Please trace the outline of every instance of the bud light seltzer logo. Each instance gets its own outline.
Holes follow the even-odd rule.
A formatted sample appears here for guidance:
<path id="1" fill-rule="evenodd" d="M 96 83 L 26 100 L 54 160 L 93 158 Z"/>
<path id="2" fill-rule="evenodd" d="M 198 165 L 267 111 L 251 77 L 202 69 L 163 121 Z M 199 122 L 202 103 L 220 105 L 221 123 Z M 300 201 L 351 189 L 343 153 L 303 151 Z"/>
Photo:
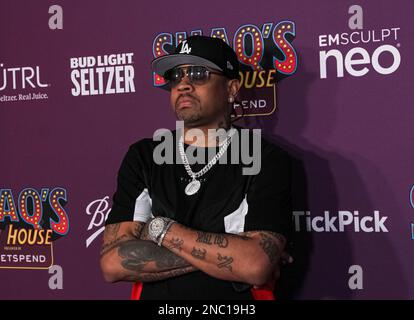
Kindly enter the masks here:
<path id="1" fill-rule="evenodd" d="M 54 264 L 53 257 L 53 242 L 59 238 L 68 234 L 69 230 L 69 219 L 64 207 L 67 202 L 67 193 L 65 189 L 57 187 L 53 189 L 43 188 L 39 190 L 32 188 L 25 188 L 19 194 L 13 193 L 11 189 L 0 189 L 0 268 L 23 269 L 47 269 Z"/>
<path id="2" fill-rule="evenodd" d="M 47 83 L 46 84 L 41 73 L 41 68 L 38 66 L 10 66 L 4 62 L 0 62 L 0 102 L 25 102 L 35 100 L 41 100 L 48 99 L 48 94 L 43 91 L 48 87 L 51 85 Z"/>
<path id="3" fill-rule="evenodd" d="M 133 53 L 121 53 L 115 54 L 71 58 L 70 61 L 72 87 L 71 92 L 73 96 L 105 95 L 112 94 L 117 94 L 135 92 L 134 78 L 135 72 L 133 64 Z"/>
<path id="4" fill-rule="evenodd" d="M 276 81 L 294 74 L 297 68 L 297 54 L 291 43 L 296 35 L 295 23 L 291 21 L 283 21 L 278 23 L 265 23 L 261 26 L 246 24 L 239 27 L 232 36 L 225 27 L 213 27 L 209 36 L 220 38 L 232 47 L 236 53 L 241 65 L 241 88 L 234 105 L 235 110 L 238 115 L 244 114 L 246 116 L 269 115 L 276 111 Z M 202 35 L 202 30 L 195 30 L 190 32 L 162 33 L 158 34 L 153 41 L 153 54 L 155 58 L 171 53 L 189 35 Z M 161 76 L 154 73 L 153 78 L 154 86 L 163 86 L 167 83 Z"/>

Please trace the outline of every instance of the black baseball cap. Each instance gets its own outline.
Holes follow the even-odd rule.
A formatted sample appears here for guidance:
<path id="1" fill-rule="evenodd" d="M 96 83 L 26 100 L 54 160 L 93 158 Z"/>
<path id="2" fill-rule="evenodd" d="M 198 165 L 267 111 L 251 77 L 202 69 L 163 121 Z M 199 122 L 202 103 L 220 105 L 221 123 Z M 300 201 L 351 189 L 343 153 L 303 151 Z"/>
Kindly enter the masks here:
<path id="1" fill-rule="evenodd" d="M 152 61 L 151 65 L 154 72 L 159 75 L 164 76 L 167 71 L 177 66 L 186 64 L 195 65 L 199 65 L 222 71 L 225 76 L 230 79 L 240 79 L 239 70 L 239 62 L 236 54 L 230 46 L 220 38 L 208 37 L 207 36 L 195 35 L 196 36 L 191 36 L 181 42 L 172 54 L 165 55 L 157 58 Z"/>

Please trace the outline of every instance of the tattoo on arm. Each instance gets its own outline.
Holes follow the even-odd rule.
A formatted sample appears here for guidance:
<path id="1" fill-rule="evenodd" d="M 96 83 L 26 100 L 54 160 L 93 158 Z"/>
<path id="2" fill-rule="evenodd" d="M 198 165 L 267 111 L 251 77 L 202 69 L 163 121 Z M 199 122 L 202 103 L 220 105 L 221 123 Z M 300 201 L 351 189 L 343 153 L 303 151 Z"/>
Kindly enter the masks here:
<path id="1" fill-rule="evenodd" d="M 202 243 L 210 245 L 212 244 L 211 240 L 212 236 L 212 234 L 203 232 L 197 232 L 197 238 L 196 242 Z"/>
<path id="2" fill-rule="evenodd" d="M 101 257 L 108 253 L 110 251 L 114 248 L 121 242 L 122 242 L 129 238 L 125 235 L 122 235 L 122 236 L 111 241 L 104 242 L 101 248 L 101 249 L 100 253 Z"/>
<path id="3" fill-rule="evenodd" d="M 156 267 L 160 269 L 160 271 L 189 266 L 189 263 L 185 260 L 164 248 L 160 248 L 154 243 L 148 241 L 136 240 L 129 240 L 119 244 L 118 254 L 121 258 L 121 264 L 125 269 L 137 272 L 138 274 L 149 262 L 155 262 Z"/>
<path id="4" fill-rule="evenodd" d="M 134 232 L 133 230 L 133 234 L 138 240 L 140 236 L 144 227 L 144 224 L 142 223 L 136 222 L 135 225 Z"/>
<path id="5" fill-rule="evenodd" d="M 124 234 L 118 237 L 118 233 L 120 228 L 120 223 L 112 224 L 106 226 L 104 233 L 103 242 L 100 253 L 102 257 L 114 248 L 120 243 L 129 239 L 133 237 L 139 237 L 144 225 L 140 222 L 136 222 L 132 231 L 132 235 Z"/>
<path id="6" fill-rule="evenodd" d="M 204 249 L 197 249 L 194 247 L 191 253 L 191 255 L 195 258 L 196 258 L 200 260 L 205 260 L 205 256 L 207 251 Z"/>
<path id="7" fill-rule="evenodd" d="M 269 259 L 272 264 L 276 263 L 278 259 L 279 252 L 279 248 L 274 238 L 272 236 L 277 237 L 278 239 L 282 239 L 278 234 L 274 233 L 273 232 L 271 237 L 269 234 L 268 234 L 264 232 L 260 232 L 260 243 L 259 243 L 263 251 L 265 252 Z"/>
<path id="8" fill-rule="evenodd" d="M 145 228 L 144 225 L 140 232 L 140 234 L 138 238 L 139 239 L 143 240 L 147 240 L 149 239 L 148 234 L 148 226 L 145 225 Z"/>
<path id="9" fill-rule="evenodd" d="M 179 252 L 181 252 L 184 241 L 182 239 L 178 238 L 172 238 L 166 245 L 167 248 L 171 249 L 175 249 Z"/>
<path id="10" fill-rule="evenodd" d="M 157 247 L 156 249 L 158 249 L 163 252 L 161 253 L 162 257 L 158 258 L 155 262 L 156 262 L 156 266 L 161 269 L 167 269 L 178 268 L 184 266 L 188 266 L 189 264 L 187 261 L 180 257 L 169 251 L 165 248 L 161 248 Z"/>
<path id="11" fill-rule="evenodd" d="M 214 244 L 218 245 L 221 248 L 226 248 L 228 245 L 228 241 L 227 237 L 221 234 L 216 234 L 214 238 Z"/>
<path id="12" fill-rule="evenodd" d="M 191 272 L 198 270 L 196 268 L 192 266 L 187 266 L 189 267 L 184 267 L 182 268 L 165 271 L 161 271 L 156 273 L 141 273 L 138 280 L 135 275 L 130 275 L 125 278 L 125 280 L 133 281 L 150 282 L 158 281 L 178 276 Z"/>
<path id="13" fill-rule="evenodd" d="M 105 227 L 104 236 L 109 239 L 107 240 L 112 240 L 116 239 L 116 237 L 120 227 L 120 224 L 118 223 L 114 224 L 110 224 Z"/>
<path id="14" fill-rule="evenodd" d="M 228 256 L 222 256 L 219 252 L 218 255 L 218 265 L 217 263 L 218 268 L 225 268 L 232 272 L 232 266 L 233 258 Z"/>
<path id="15" fill-rule="evenodd" d="M 121 241 L 125 238 L 126 238 L 126 235 L 123 236 L 119 238 L 117 238 L 117 234 L 119 230 L 120 226 L 119 222 L 116 224 L 111 224 L 106 226 L 104 231 L 103 242 L 100 253 L 101 255 L 102 256 L 109 252 L 112 249 Z"/>
<path id="16" fill-rule="evenodd" d="M 197 242 L 205 244 L 210 245 L 214 244 L 219 246 L 221 248 L 226 248 L 228 245 L 228 240 L 226 236 L 222 234 L 214 234 L 203 232 L 197 232 L 197 237 L 196 242 Z"/>

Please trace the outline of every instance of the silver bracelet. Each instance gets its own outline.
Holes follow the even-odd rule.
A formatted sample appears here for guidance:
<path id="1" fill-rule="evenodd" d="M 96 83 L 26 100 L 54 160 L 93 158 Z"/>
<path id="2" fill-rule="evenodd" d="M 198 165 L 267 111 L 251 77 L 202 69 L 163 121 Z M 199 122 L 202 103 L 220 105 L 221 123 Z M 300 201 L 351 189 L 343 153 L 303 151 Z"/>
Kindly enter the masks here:
<path id="1" fill-rule="evenodd" d="M 170 219 L 169 220 L 167 224 L 164 228 L 164 229 L 159 237 L 157 244 L 158 246 L 162 246 L 162 244 L 163 240 L 166 235 L 166 234 L 171 226 L 175 221 Z"/>

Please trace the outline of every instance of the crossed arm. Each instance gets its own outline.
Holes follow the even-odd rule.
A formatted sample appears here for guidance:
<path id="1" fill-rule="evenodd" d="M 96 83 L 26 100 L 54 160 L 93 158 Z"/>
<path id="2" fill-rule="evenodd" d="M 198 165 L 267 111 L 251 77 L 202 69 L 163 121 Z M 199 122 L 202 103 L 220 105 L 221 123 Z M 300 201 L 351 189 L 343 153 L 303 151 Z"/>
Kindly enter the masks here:
<path id="1" fill-rule="evenodd" d="M 190 229 L 177 223 L 173 224 L 168 231 L 161 248 L 148 239 L 147 224 L 139 222 L 124 222 L 119 224 L 108 225 L 105 230 L 101 256 L 101 266 L 105 279 L 110 282 L 123 281 L 137 281 L 144 282 L 155 281 L 177 276 L 194 271 L 200 270 L 214 277 L 225 280 L 243 282 L 258 286 L 265 284 L 277 268 L 285 245 L 284 237 L 276 233 L 260 231 L 248 232 L 239 235 L 208 233 Z"/>

